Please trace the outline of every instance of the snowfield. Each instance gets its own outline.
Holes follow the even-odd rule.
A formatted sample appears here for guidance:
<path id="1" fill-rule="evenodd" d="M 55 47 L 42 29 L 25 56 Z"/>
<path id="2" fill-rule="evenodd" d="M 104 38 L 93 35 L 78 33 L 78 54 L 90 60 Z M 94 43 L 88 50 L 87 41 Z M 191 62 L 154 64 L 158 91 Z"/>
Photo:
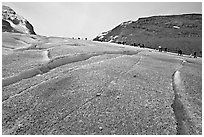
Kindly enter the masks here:
<path id="1" fill-rule="evenodd" d="M 178 134 L 187 135 L 202 135 L 202 58 L 190 58 L 187 56 L 178 56 L 172 53 L 166 53 L 146 48 L 141 48 L 105 42 L 97 42 L 67 38 L 50 37 L 18 34 L 3 32 L 2 48 L 2 133 L 6 135 L 10 134 L 25 135 L 48 135 L 52 134 L 63 135 L 114 135 L 174 135 Z"/>

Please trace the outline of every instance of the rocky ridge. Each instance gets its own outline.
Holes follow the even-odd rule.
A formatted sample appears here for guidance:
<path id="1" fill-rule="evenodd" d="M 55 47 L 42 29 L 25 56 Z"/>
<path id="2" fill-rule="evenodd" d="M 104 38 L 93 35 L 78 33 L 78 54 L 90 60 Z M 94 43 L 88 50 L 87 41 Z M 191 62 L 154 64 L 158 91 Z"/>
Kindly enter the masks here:
<path id="1" fill-rule="evenodd" d="M 195 51 L 201 55 L 202 47 L 202 14 L 184 14 L 180 15 L 156 16 L 139 18 L 137 21 L 130 21 L 124 22 L 120 24 L 111 30 L 107 31 L 108 32 L 103 32 L 93 39 L 95 41 L 109 42 L 129 45 L 136 46 L 143 44 L 147 47 L 155 49 L 159 47 L 157 46 L 167 47 L 169 52 L 176 52 L 179 48 L 186 54 L 190 54 Z"/>
<path id="2" fill-rule="evenodd" d="M 36 34 L 32 25 L 30 24 L 28 20 L 27 20 L 23 17 L 17 14 L 14 10 L 7 6 L 4 6 L 3 4 L 2 9 L 2 31 L 5 32 L 23 33 L 26 34 L 32 34 L 36 35 Z"/>

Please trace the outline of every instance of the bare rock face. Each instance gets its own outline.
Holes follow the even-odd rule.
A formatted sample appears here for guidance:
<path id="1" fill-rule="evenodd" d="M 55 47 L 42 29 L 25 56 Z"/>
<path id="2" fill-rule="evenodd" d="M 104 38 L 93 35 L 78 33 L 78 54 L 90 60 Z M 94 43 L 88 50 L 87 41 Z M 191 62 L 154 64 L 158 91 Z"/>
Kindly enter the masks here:
<path id="1" fill-rule="evenodd" d="M 16 13 L 14 10 L 7 6 L 4 6 L 3 4 L 2 9 L 2 32 L 13 32 L 17 33 L 32 34 L 36 35 L 35 31 L 34 33 L 34 29 L 33 27 L 29 22 L 28 20 L 27 20 L 23 17 L 17 14 Z"/>

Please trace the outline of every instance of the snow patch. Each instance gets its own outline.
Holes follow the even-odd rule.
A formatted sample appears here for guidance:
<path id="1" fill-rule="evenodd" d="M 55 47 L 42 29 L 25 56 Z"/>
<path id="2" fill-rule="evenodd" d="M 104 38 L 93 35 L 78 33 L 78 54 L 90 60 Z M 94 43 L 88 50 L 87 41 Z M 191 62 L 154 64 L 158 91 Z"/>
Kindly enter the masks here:
<path id="1" fill-rule="evenodd" d="M 125 26 L 126 28 L 126 25 L 130 24 L 134 21 L 131 20 L 130 21 L 124 22 L 119 25 L 121 26 Z"/>
<path id="2" fill-rule="evenodd" d="M 106 31 L 108 32 L 103 32 L 97 36 L 99 37 L 107 35 L 110 31 Z"/>
<path id="3" fill-rule="evenodd" d="M 15 28 L 16 30 L 21 32 L 28 33 L 29 33 L 29 30 L 26 28 L 27 27 L 20 22 L 18 25 L 15 25 L 12 21 L 8 20 L 5 21 L 8 21 L 10 23 L 11 27 Z"/>
<path id="4" fill-rule="evenodd" d="M 46 51 L 43 51 L 42 56 L 43 54 L 43 59 L 41 60 L 45 61 L 49 61 L 50 59 L 50 53 L 47 49 Z"/>
<path id="5" fill-rule="evenodd" d="M 115 40 L 110 39 L 112 40 L 108 41 L 109 42 L 113 42 Z"/>
<path id="6" fill-rule="evenodd" d="M 105 35 L 106 35 L 111 31 L 106 31 L 108 32 L 103 32 L 97 36 L 99 40 L 102 40 L 103 39 Z"/>
<path id="7" fill-rule="evenodd" d="M 116 37 L 115 35 L 113 39 L 115 39 L 119 37 L 119 36 L 116 35 Z"/>
<path id="8" fill-rule="evenodd" d="M 181 29 L 180 28 L 179 26 L 173 26 L 173 28 L 177 29 Z"/>

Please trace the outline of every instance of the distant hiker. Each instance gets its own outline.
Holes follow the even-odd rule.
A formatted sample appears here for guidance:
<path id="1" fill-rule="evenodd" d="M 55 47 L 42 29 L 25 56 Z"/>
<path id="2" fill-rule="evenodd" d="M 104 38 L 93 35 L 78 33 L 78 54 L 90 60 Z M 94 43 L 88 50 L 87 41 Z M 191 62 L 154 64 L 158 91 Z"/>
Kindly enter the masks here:
<path id="1" fill-rule="evenodd" d="M 167 52 L 167 47 L 166 48 L 165 46 L 164 51 Z"/>
<path id="2" fill-rule="evenodd" d="M 123 41 L 122 40 L 122 44 L 125 45 L 127 43 Z"/>
<path id="3" fill-rule="evenodd" d="M 178 55 L 182 56 L 182 50 L 180 48 L 178 51 Z"/>
<path id="4" fill-rule="evenodd" d="M 195 59 L 196 58 L 197 58 L 196 54 L 197 54 L 195 51 L 193 55 Z"/>
<path id="5" fill-rule="evenodd" d="M 142 45 L 139 47 L 144 48 L 144 44 L 140 44 Z"/>
<path id="6" fill-rule="evenodd" d="M 159 52 L 162 52 L 162 48 L 163 47 L 159 46 Z"/>

